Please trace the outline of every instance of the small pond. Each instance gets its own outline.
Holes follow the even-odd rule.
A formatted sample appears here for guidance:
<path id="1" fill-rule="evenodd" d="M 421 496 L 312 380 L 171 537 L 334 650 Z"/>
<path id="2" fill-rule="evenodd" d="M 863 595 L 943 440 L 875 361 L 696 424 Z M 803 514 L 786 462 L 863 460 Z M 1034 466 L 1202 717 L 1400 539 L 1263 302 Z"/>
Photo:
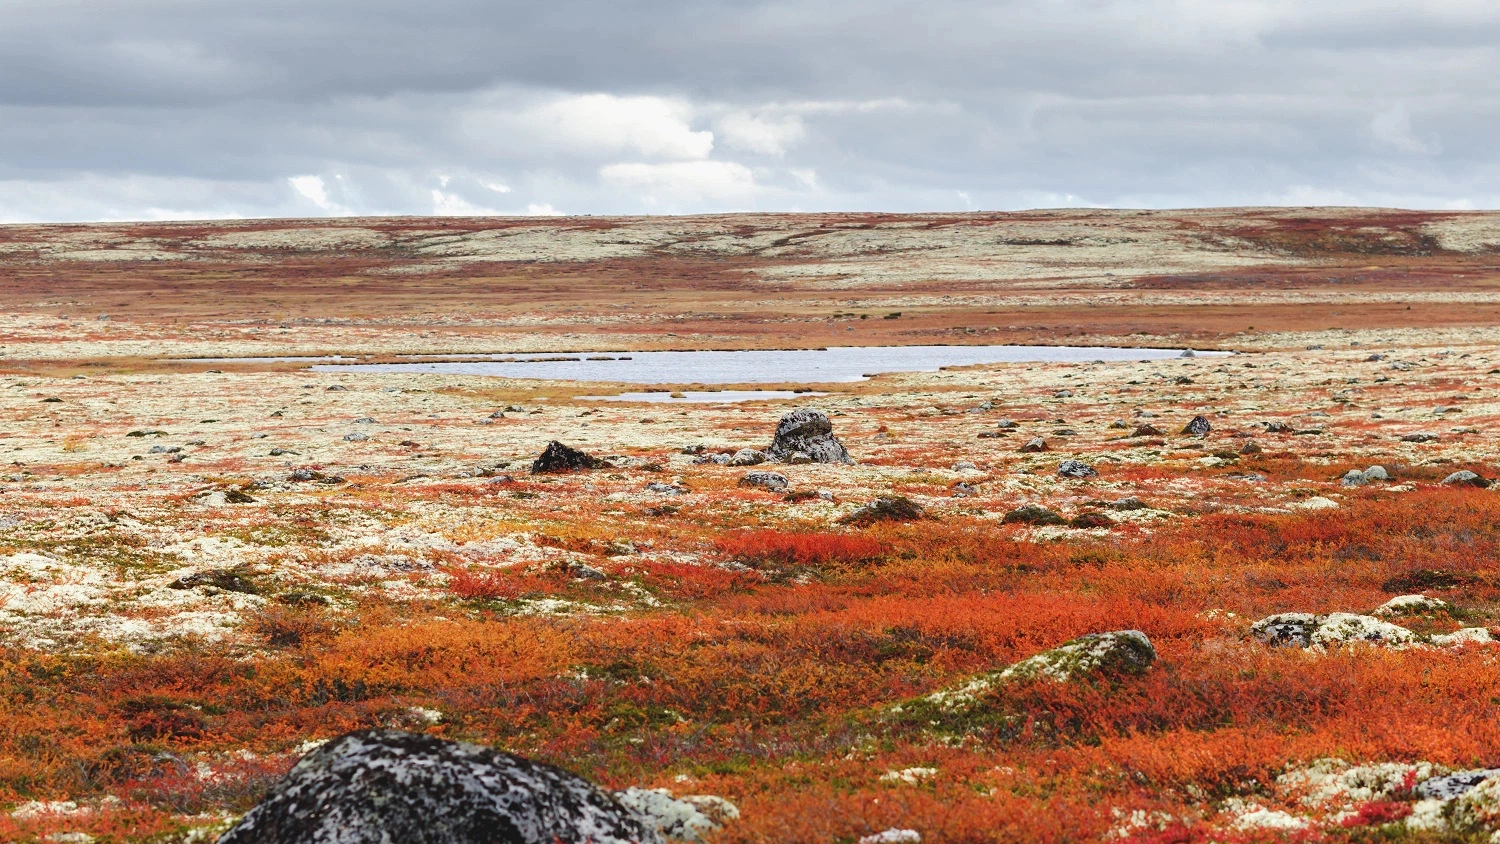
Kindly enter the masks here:
<path id="1" fill-rule="evenodd" d="M 361 364 L 319 364 L 311 369 L 322 372 L 421 372 L 459 375 L 483 375 L 525 379 L 652 384 L 850 383 L 883 373 L 935 371 L 945 367 L 997 363 L 1157 360 L 1181 357 L 1186 353 L 1180 349 L 1006 345 L 1002 346 L 916 346 L 842 347 L 796 350 L 604 352 L 496 355 L 474 360 Z M 1224 352 L 1196 352 L 1201 356 L 1219 356 Z"/>
<path id="2" fill-rule="evenodd" d="M 659 391 L 647 392 L 627 392 L 614 395 L 588 395 L 575 397 L 580 400 L 661 403 L 732 403 L 763 400 L 782 400 L 812 396 L 825 396 L 825 392 L 781 390 L 722 390 L 718 391 L 688 391 L 673 393 Z"/>

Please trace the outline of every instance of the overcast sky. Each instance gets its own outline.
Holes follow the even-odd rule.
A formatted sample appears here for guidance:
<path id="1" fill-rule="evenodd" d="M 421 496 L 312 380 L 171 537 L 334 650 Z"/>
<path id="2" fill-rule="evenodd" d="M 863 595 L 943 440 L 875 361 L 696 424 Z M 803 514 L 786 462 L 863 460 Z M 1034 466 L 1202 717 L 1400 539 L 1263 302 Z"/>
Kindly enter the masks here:
<path id="1" fill-rule="evenodd" d="M 953 210 L 1072 206 L 1160 207 L 1256 204 L 1349 204 L 1492 209 L 1500 203 L 1500 4 L 1489 0 L 590 0 L 0 0 L 0 221 L 400 214 L 676 213 L 753 210 Z"/>

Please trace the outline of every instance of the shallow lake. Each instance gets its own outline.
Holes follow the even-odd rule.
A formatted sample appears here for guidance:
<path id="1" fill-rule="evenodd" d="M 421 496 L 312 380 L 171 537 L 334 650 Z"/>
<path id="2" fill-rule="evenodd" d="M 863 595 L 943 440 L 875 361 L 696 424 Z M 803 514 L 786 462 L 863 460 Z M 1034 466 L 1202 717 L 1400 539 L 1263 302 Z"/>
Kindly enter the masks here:
<path id="1" fill-rule="evenodd" d="M 944 367 L 1009 362 L 1058 362 L 1154 360 L 1182 357 L 1182 349 L 1005 345 L 1001 346 L 920 346 L 842 347 L 796 350 L 607 352 L 495 355 L 477 360 L 366 364 L 325 364 L 312 367 L 315 371 L 410 372 L 499 376 L 508 378 L 652 384 L 821 383 L 860 381 L 879 373 L 936 371 Z M 1197 352 L 1200 356 L 1215 356 L 1229 353 Z"/>
<path id="2" fill-rule="evenodd" d="M 783 400 L 796 398 L 824 396 L 825 392 L 781 390 L 721 390 L 717 391 L 687 391 L 678 393 L 658 392 L 627 392 L 614 395 L 597 395 L 575 396 L 580 400 L 661 403 L 733 403 L 763 400 Z"/>

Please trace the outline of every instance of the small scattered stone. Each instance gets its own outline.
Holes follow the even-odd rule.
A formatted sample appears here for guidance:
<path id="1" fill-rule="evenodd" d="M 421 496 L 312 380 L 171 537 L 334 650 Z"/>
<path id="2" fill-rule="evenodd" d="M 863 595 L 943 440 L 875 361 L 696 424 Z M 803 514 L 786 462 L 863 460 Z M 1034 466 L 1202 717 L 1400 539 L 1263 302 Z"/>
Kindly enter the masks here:
<path id="1" fill-rule="evenodd" d="M 170 589 L 185 590 L 200 587 L 211 587 L 226 591 L 255 595 L 260 594 L 261 589 L 253 583 L 251 579 L 242 572 L 230 569 L 209 569 L 179 578 L 168 585 Z"/>
<path id="2" fill-rule="evenodd" d="M 766 454 L 758 450 L 749 448 L 738 450 L 731 458 L 728 465 L 735 466 L 744 466 L 757 465 L 766 461 Z"/>
<path id="3" fill-rule="evenodd" d="M 789 485 L 788 479 L 782 474 L 770 471 L 759 470 L 746 473 L 738 482 L 738 486 L 759 488 L 774 492 L 784 491 Z"/>
<path id="4" fill-rule="evenodd" d="M 554 440 L 549 443 L 542 453 L 533 463 L 530 470 L 532 474 L 566 473 L 576 471 L 585 471 L 606 467 L 605 461 Z"/>
<path id="5" fill-rule="evenodd" d="M 910 521 L 926 518 L 925 510 L 918 504 L 902 496 L 880 497 L 858 508 L 845 517 L 839 519 L 839 523 L 853 525 L 865 525 L 880 521 Z"/>
<path id="6" fill-rule="evenodd" d="M 1062 462 L 1059 466 L 1057 472 L 1058 476 L 1077 479 L 1096 477 L 1099 473 L 1094 468 L 1078 460 L 1071 459 Z"/>
<path id="7" fill-rule="evenodd" d="M 1067 523 L 1066 519 L 1058 513 L 1040 505 L 1030 504 L 1017 508 L 1006 513 L 1002 519 L 1003 524 L 1023 524 L 1035 526 L 1041 526 L 1062 525 Z"/>
<path id="8" fill-rule="evenodd" d="M 1116 521 L 1103 513 L 1093 512 L 1085 512 L 1079 514 L 1069 521 L 1068 526 L 1079 529 L 1108 528 L 1116 525 Z"/>
<path id="9" fill-rule="evenodd" d="M 1436 442 L 1440 439 L 1437 435 L 1421 432 L 1405 434 L 1400 438 L 1402 442 L 1415 443 L 1429 443 Z"/>
<path id="10" fill-rule="evenodd" d="M 1211 430 L 1211 425 L 1208 419 L 1201 415 L 1197 415 L 1183 428 L 1182 434 L 1200 438 L 1206 437 Z"/>

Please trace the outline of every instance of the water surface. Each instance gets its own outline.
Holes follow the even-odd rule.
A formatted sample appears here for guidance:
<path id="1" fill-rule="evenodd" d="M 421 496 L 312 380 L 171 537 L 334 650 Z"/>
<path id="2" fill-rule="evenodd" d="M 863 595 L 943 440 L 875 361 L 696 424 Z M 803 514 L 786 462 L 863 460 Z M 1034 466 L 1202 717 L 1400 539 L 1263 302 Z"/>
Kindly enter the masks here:
<path id="1" fill-rule="evenodd" d="M 861 381 L 875 374 L 902 372 L 932 372 L 944 367 L 1009 362 L 1062 362 L 1156 360 L 1182 357 L 1182 349 L 1005 345 L 1001 346 L 915 346 L 841 347 L 801 350 L 598 352 L 562 355 L 557 353 L 494 355 L 487 359 L 455 361 L 362 364 L 322 364 L 311 368 L 321 372 L 425 372 L 456 375 L 484 375 L 510 378 L 654 384 L 821 383 Z M 1229 354 L 1220 352 L 1197 352 L 1203 356 Z"/>

